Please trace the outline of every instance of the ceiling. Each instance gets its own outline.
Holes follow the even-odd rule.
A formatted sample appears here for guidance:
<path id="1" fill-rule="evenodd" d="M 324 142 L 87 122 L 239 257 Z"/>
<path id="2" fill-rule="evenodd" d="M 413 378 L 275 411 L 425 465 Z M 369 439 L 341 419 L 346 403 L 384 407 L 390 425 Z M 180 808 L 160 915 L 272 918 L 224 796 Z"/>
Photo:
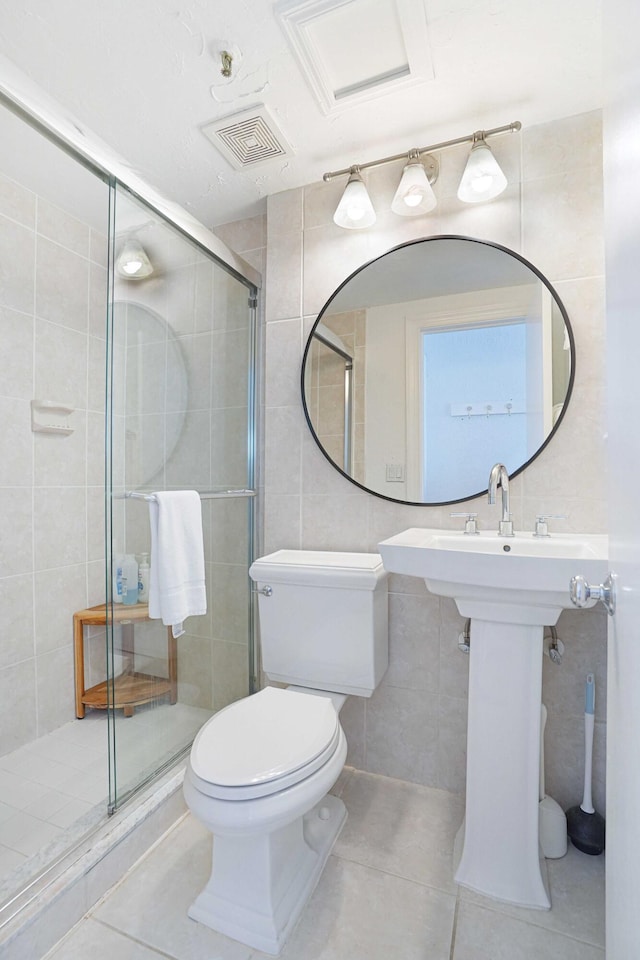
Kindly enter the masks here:
<path id="1" fill-rule="evenodd" d="M 600 0 L 300 0 L 302 18 L 310 8 L 327 15 L 310 38 L 312 52 L 320 47 L 320 73 L 344 88 L 358 87 L 360 73 L 393 74 L 398 56 L 391 27 L 400 21 L 414 60 L 407 77 L 329 102 L 309 75 L 278 15 L 292 0 L 55 0 L 23 0 L 4 5 L 0 18 L 0 44 L 3 54 L 92 132 L 112 147 L 143 179 L 210 227 L 263 212 L 266 196 L 321 179 L 324 172 L 519 120 L 524 127 L 602 107 Z M 202 127 L 241 111 L 253 111 L 263 109 L 286 148 L 282 155 L 236 169 L 205 135 Z M 231 77 L 221 75 L 221 49 L 233 54 Z"/>

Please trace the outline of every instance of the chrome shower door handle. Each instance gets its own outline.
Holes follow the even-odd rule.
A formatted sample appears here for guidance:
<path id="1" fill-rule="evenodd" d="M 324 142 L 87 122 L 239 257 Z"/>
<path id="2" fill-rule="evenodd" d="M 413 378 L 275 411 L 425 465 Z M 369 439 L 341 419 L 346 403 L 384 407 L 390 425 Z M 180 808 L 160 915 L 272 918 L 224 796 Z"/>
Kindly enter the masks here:
<path id="1" fill-rule="evenodd" d="M 605 607 L 609 615 L 614 615 L 616 598 L 615 591 L 615 576 L 610 573 L 604 583 L 597 586 L 590 586 L 583 576 L 578 575 L 571 578 L 569 591 L 572 603 L 579 608 L 590 606 L 592 601 L 601 602 Z"/>

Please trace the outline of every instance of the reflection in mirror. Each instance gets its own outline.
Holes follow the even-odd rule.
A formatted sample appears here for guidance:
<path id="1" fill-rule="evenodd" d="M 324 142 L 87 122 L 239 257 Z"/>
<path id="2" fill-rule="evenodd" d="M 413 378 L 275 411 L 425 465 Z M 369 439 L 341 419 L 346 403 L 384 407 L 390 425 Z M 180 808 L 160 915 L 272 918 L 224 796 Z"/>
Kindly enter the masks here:
<path id="1" fill-rule="evenodd" d="M 307 343 L 303 363 L 302 386 L 305 412 L 313 434 L 325 455 L 349 479 L 374 494 L 402 502 L 432 504 L 462 501 L 484 492 L 492 463 L 503 462 L 513 477 L 542 450 L 562 419 L 575 374 L 573 338 L 565 309 L 548 281 L 521 256 L 495 244 L 456 236 L 442 236 L 401 245 L 355 272 L 335 293 L 322 310 Z"/>
<path id="2" fill-rule="evenodd" d="M 151 483 L 168 461 L 182 433 L 188 404 L 188 374 L 184 356 L 180 344 L 168 322 L 148 306 L 131 301 L 117 300 L 114 304 L 114 330 L 116 339 L 124 351 L 119 369 L 126 371 L 121 396 L 125 397 L 124 424 L 126 441 L 125 486 L 130 490 Z"/>

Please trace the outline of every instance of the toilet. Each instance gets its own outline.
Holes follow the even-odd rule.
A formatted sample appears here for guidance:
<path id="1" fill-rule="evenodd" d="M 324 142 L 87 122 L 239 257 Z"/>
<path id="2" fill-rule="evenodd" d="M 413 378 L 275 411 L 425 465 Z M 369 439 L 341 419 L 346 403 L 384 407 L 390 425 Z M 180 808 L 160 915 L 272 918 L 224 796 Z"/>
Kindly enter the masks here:
<path id="1" fill-rule="evenodd" d="M 287 687 L 269 686 L 224 708 L 205 724 L 194 740 L 184 780 L 184 798 L 193 815 L 214 834 L 211 877 L 189 910 L 189 917 L 267 954 L 278 955 L 314 888 L 347 815 L 343 801 L 328 794 L 343 768 L 348 747 L 338 716 L 347 695 L 371 697 L 388 666 L 387 575 L 378 554 L 282 550 L 254 561 L 249 573 L 257 586 L 263 672 L 268 678 Z"/>

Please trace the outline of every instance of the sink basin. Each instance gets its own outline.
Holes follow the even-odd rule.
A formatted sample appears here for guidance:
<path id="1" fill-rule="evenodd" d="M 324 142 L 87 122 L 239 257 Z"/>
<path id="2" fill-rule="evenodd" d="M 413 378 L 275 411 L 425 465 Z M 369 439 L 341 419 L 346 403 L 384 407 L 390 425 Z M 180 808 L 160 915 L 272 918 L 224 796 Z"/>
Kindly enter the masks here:
<path id="1" fill-rule="evenodd" d="M 536 538 L 530 533 L 522 533 L 510 538 L 500 537 L 494 531 L 466 536 L 463 532 L 423 528 L 411 528 L 378 544 L 385 568 L 391 572 L 423 578 L 431 592 L 454 598 L 462 615 L 476 618 L 482 615 L 504 622 L 555 624 L 562 610 L 572 606 L 569 596 L 569 580 L 580 573 L 591 583 L 602 583 L 607 575 L 608 539 L 606 535 L 586 534 L 555 535 L 547 538 Z M 507 605 L 510 609 L 499 612 L 499 605 Z M 514 612 L 513 605 L 519 606 L 519 612 Z"/>
<path id="2" fill-rule="evenodd" d="M 551 906 L 545 871 L 540 869 L 539 818 L 540 726 L 544 625 L 555 625 L 563 609 L 570 607 L 569 580 L 579 573 L 591 584 L 604 583 L 608 570 L 608 538 L 604 535 L 554 535 L 546 539 L 523 533 L 507 539 L 489 531 L 476 535 L 437 529 L 412 528 L 377 544 L 387 571 L 422 578 L 431 592 L 454 599 L 460 613 L 471 620 L 468 709 L 466 799 L 465 824 L 459 835 L 461 852 L 455 876 L 457 882 L 489 897 L 534 909 L 547 909 Z"/>

